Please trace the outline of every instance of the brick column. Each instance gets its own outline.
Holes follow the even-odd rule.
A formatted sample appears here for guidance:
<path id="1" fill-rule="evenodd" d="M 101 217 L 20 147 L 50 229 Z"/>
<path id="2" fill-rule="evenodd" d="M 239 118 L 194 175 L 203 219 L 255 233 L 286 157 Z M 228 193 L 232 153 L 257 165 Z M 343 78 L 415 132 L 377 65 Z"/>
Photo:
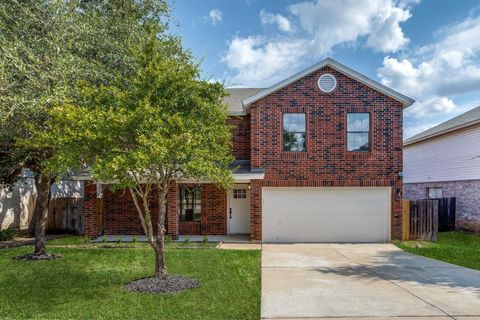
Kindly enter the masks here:
<path id="1" fill-rule="evenodd" d="M 250 226 L 250 237 L 252 241 L 261 241 L 262 239 L 262 189 L 260 180 L 252 180 L 250 185 L 251 187 L 250 193 L 251 205 L 251 210 L 250 215 L 251 213 Z"/>
<path id="2" fill-rule="evenodd" d="M 200 234 L 203 235 L 207 235 L 208 233 L 208 205 L 207 201 L 208 197 L 208 192 L 211 192 L 210 188 L 208 188 L 208 185 L 201 184 L 203 185 L 199 186 L 201 187 L 201 214 L 200 221 L 201 219 L 200 226 Z"/>
<path id="3" fill-rule="evenodd" d="M 84 217 L 84 235 L 87 237 L 92 239 L 98 237 L 98 228 L 96 204 L 96 184 L 91 181 L 86 181 L 84 185 L 84 205 L 83 209 Z"/>
<path id="4" fill-rule="evenodd" d="M 179 233 L 179 226 L 178 205 L 178 201 L 179 194 L 178 184 L 175 184 L 170 190 L 167 196 L 167 235 L 171 236 L 174 240 L 178 239 Z"/>

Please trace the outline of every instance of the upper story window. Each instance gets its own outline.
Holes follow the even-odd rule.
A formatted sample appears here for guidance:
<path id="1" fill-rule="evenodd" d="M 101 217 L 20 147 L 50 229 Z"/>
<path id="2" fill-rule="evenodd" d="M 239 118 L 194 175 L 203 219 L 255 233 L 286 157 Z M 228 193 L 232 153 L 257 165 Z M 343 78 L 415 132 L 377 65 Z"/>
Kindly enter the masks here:
<path id="1" fill-rule="evenodd" d="M 369 151 L 370 147 L 370 143 L 369 139 L 370 135 L 370 113 L 347 113 L 347 150 L 350 151 L 361 151 L 359 152 Z"/>
<path id="2" fill-rule="evenodd" d="M 429 199 L 443 198 L 442 197 L 442 188 L 440 187 L 431 187 L 427 188 L 427 194 Z"/>
<path id="3" fill-rule="evenodd" d="M 200 187 L 180 187 L 180 221 L 200 221 L 201 217 L 201 191 Z"/>
<path id="4" fill-rule="evenodd" d="M 283 145 L 284 151 L 299 152 L 306 151 L 306 118 L 305 113 L 283 113 Z"/>

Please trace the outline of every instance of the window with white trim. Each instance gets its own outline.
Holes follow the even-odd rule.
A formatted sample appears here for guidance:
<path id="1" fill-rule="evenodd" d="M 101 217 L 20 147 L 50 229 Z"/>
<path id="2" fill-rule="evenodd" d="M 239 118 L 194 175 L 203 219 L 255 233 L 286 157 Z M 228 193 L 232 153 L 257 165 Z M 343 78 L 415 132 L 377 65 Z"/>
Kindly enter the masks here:
<path id="1" fill-rule="evenodd" d="M 297 152 L 301 152 L 306 151 L 306 117 L 305 113 L 283 113 L 283 147 L 284 151 Z"/>
<path id="2" fill-rule="evenodd" d="M 347 114 L 347 151 L 361 152 L 370 151 L 370 143 L 369 139 L 370 133 L 370 114 L 363 112 L 351 112 Z"/>
<path id="3" fill-rule="evenodd" d="M 429 199 L 433 199 L 442 198 L 443 192 L 442 188 L 440 187 L 428 187 L 427 190 L 427 195 Z"/>

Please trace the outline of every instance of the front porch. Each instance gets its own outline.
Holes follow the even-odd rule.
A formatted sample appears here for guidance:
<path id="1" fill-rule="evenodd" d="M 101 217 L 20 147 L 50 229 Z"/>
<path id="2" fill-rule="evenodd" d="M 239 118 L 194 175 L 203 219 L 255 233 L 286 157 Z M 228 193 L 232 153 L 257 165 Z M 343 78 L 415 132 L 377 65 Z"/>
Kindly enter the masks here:
<path id="1" fill-rule="evenodd" d="M 211 183 L 181 182 L 172 187 L 167 196 L 166 209 L 167 213 L 165 222 L 168 236 L 175 240 L 183 241 L 187 236 L 190 241 L 203 241 L 203 237 L 208 237 L 209 241 L 216 242 L 228 241 L 241 242 L 252 239 L 259 240 L 258 233 L 258 214 L 252 216 L 252 212 L 257 212 L 259 196 L 251 191 L 255 180 L 263 179 L 263 173 L 253 173 L 245 166 L 239 166 L 233 176 L 235 183 L 233 189 L 228 192 Z M 144 241 L 144 231 L 141 225 L 139 217 L 130 193 L 121 190 L 111 191 L 105 185 L 97 191 L 97 185 L 92 183 L 85 183 L 85 199 L 84 214 L 85 235 L 95 241 L 119 241 L 119 236 L 124 241 L 130 241 L 134 237 L 139 241 Z M 156 197 L 157 193 L 153 190 L 151 202 L 152 223 L 155 227 L 158 214 L 158 201 Z"/>

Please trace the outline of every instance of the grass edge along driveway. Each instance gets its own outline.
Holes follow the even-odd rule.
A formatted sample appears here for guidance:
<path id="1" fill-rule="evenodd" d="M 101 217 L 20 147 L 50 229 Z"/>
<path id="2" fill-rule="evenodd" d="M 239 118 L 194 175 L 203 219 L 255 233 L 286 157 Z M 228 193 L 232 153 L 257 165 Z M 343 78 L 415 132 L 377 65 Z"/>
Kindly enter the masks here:
<path id="1" fill-rule="evenodd" d="M 52 261 L 15 261 L 12 257 L 32 251 L 32 247 L 25 247 L 0 250 L 0 287 L 2 291 L 0 302 L 0 318 L 15 319 L 33 318 L 50 319 L 56 318 L 83 319 L 87 318 L 100 319 L 110 318 L 163 319 L 260 319 L 260 251 L 226 250 L 211 249 L 211 247 L 186 249 L 182 248 L 167 248 L 166 255 L 168 273 L 179 274 L 200 280 L 201 284 L 199 288 L 175 294 L 159 295 L 126 292 L 122 287 L 127 282 L 153 274 L 154 260 L 153 252 L 148 245 L 138 243 L 129 248 L 104 248 L 83 243 L 82 239 L 69 238 L 50 241 L 48 251 L 62 254 L 64 259 Z"/>
<path id="2" fill-rule="evenodd" d="M 418 241 L 414 241 L 394 242 L 398 247 L 408 252 L 446 262 L 473 269 L 480 270 L 480 234 L 476 234 L 464 232 L 441 232 L 438 237 L 438 241 L 434 242 Z"/>

